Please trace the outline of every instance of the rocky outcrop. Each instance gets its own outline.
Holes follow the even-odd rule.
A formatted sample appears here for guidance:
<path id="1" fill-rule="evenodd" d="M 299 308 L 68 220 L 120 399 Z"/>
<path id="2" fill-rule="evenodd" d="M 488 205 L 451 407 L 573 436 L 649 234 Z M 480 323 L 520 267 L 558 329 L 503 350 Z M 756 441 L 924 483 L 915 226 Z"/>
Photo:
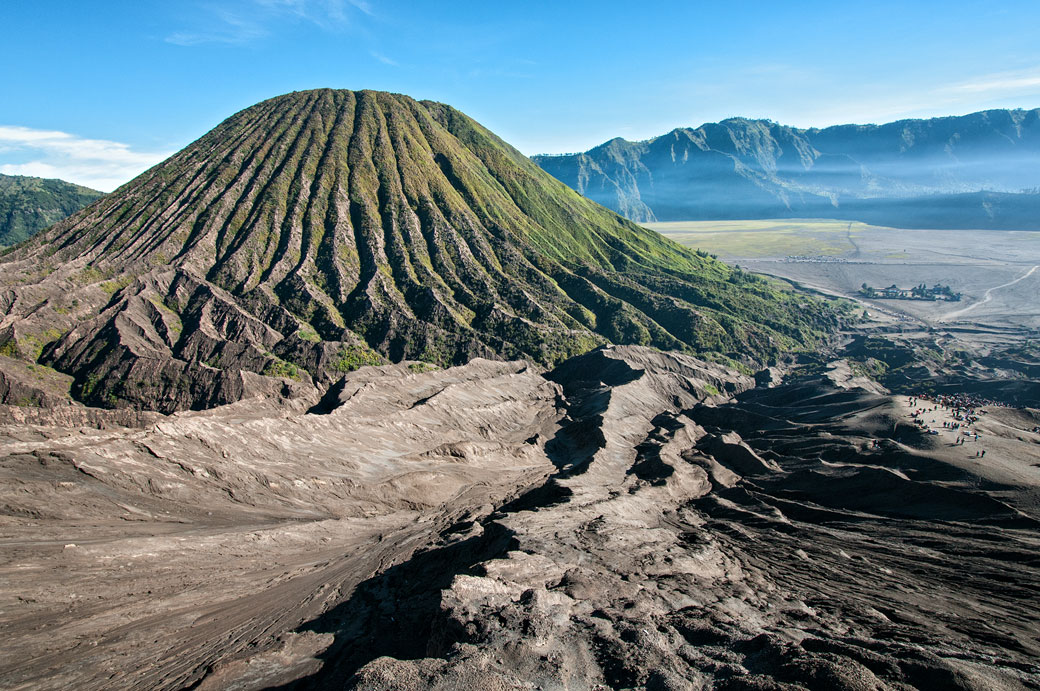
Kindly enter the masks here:
<path id="1" fill-rule="evenodd" d="M 93 405 L 119 405 L 165 412 L 194 408 L 200 409 L 257 396 L 281 396 L 288 399 L 314 397 L 318 394 L 306 369 L 277 357 L 271 350 L 297 346 L 296 358 L 314 362 L 329 361 L 329 349 L 350 344 L 313 343 L 295 344 L 287 342 L 280 332 L 240 307 L 231 295 L 180 270 L 174 273 L 150 274 L 122 290 L 98 316 L 79 325 L 47 347 L 39 359 L 58 370 L 78 373 L 72 390 L 77 399 Z M 326 385 L 332 373 L 326 371 Z"/>
<path id="2" fill-rule="evenodd" d="M 12 358 L 0 356 L 0 404 L 15 406 L 48 408 L 72 404 L 68 393 L 70 382 L 68 378 L 51 369 Z"/>
<path id="3" fill-rule="evenodd" d="M 703 450 L 714 458 L 718 463 L 740 475 L 755 475 L 771 472 L 780 472 L 780 467 L 774 462 L 765 460 L 746 444 L 736 432 L 730 432 L 723 434 L 712 434 L 705 436 L 700 445 Z"/>

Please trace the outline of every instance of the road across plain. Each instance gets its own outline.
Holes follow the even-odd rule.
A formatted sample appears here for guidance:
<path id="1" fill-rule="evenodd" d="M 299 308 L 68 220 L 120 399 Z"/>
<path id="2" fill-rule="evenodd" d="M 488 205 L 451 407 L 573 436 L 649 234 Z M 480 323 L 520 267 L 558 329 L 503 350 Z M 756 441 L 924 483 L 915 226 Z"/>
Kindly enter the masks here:
<path id="1" fill-rule="evenodd" d="M 907 230 L 840 221 L 813 219 L 781 219 L 773 220 L 656 223 L 647 226 L 687 246 L 718 255 L 721 260 L 755 271 L 782 277 L 819 290 L 858 299 L 861 286 L 884 287 L 894 284 L 905 289 L 921 283 L 947 285 L 963 296 L 956 307 L 941 301 L 889 300 L 865 300 L 866 304 L 887 312 L 936 325 L 970 317 L 971 324 L 1028 329 L 1040 329 L 1040 312 L 1037 308 L 1038 283 L 1040 263 L 1040 231 Z"/>

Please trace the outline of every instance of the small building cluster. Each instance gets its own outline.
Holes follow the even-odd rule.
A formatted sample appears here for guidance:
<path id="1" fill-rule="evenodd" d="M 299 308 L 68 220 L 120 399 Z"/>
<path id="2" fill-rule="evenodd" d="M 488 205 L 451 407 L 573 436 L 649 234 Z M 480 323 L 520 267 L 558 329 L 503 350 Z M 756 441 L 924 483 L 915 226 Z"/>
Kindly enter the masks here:
<path id="1" fill-rule="evenodd" d="M 896 284 L 883 288 L 875 288 L 863 282 L 859 293 L 867 298 L 880 299 L 894 299 L 940 301 L 961 301 L 961 293 L 955 293 L 949 285 L 936 284 L 930 287 L 923 283 L 908 289 L 899 288 Z"/>

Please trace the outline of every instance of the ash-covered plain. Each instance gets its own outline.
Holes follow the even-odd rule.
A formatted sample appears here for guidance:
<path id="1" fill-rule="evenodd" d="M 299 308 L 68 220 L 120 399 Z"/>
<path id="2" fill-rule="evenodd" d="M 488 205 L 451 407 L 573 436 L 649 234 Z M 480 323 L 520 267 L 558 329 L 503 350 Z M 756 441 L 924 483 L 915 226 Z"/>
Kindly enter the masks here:
<path id="1" fill-rule="evenodd" d="M 1040 515 L 1040 412 L 1026 408 L 982 407 L 972 429 L 981 439 L 960 445 L 938 405 L 931 435 L 915 422 L 908 397 L 866 392 L 841 366 L 782 382 L 774 369 L 753 378 L 685 356 L 636 347 L 605 347 L 543 371 L 529 364 L 482 361 L 428 373 L 402 365 L 359 369 L 319 400 L 251 399 L 205 411 L 161 414 L 95 411 L 4 407 L 0 464 L 3 549 L 0 626 L 5 642 L 0 682 L 4 688 L 702 689 L 1019 689 L 1040 687 L 1038 519 Z"/>

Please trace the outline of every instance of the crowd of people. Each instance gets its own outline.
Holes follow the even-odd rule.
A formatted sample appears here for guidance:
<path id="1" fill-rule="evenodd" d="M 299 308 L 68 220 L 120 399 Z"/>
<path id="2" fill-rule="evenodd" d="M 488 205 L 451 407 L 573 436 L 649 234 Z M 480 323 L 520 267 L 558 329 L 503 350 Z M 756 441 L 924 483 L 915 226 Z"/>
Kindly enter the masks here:
<path id="1" fill-rule="evenodd" d="M 1007 405 L 972 394 L 959 393 L 957 394 L 921 394 L 908 397 L 908 403 L 912 409 L 910 416 L 919 427 L 931 434 L 938 434 L 938 431 L 930 429 L 924 419 L 925 413 L 942 411 L 947 412 L 954 419 L 943 421 L 943 428 L 956 431 L 969 426 L 978 421 L 983 413 L 982 407 L 995 405 L 1005 407 Z M 968 441 L 978 442 L 981 435 L 975 430 L 963 429 L 963 433 L 958 433 L 954 441 L 955 446 L 963 445 Z M 981 458 L 985 456 L 985 450 L 976 450 L 975 457 Z"/>
<path id="2" fill-rule="evenodd" d="M 1003 402 L 991 400 L 978 395 L 966 393 L 948 394 L 923 394 L 908 396 L 907 402 L 911 408 L 909 415 L 916 425 L 923 431 L 933 435 L 938 435 L 940 431 L 929 427 L 929 423 L 937 422 L 933 416 L 926 422 L 927 414 L 941 412 L 952 418 L 942 421 L 942 427 L 955 433 L 954 446 L 962 446 L 968 442 L 978 443 L 983 436 L 976 430 L 967 428 L 975 424 L 985 412 L 984 407 L 1000 407 L 1005 408 L 1016 407 Z M 986 449 L 977 449 L 974 458 L 985 458 Z M 1029 430 L 1033 433 L 1040 434 L 1040 424 Z M 881 444 L 875 439 L 873 445 L 876 449 Z"/>
<path id="3" fill-rule="evenodd" d="M 968 411 L 972 414 L 977 410 L 985 406 L 994 407 L 1013 407 L 1006 403 L 990 399 L 972 393 L 958 393 L 956 394 L 924 394 L 910 397 L 914 400 L 922 400 L 932 402 L 942 408 L 957 411 Z"/>

